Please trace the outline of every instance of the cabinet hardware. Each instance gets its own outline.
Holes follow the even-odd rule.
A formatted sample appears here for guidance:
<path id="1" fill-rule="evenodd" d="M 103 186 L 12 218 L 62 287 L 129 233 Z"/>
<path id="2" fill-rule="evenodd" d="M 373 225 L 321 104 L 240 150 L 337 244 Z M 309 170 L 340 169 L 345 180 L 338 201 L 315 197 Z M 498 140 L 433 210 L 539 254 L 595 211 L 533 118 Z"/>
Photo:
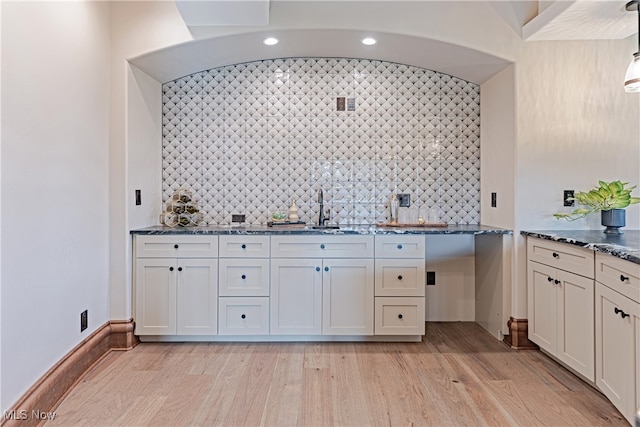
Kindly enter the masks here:
<path id="1" fill-rule="evenodd" d="M 561 283 L 559 279 L 558 281 L 557 278 L 554 282 L 556 285 Z"/>
<path id="2" fill-rule="evenodd" d="M 321 244 L 320 247 L 321 249 L 325 249 L 325 245 L 323 244 Z"/>
<path id="3" fill-rule="evenodd" d="M 549 277 L 547 278 L 548 282 L 552 282 L 555 280 L 551 277 Z"/>
<path id="4" fill-rule="evenodd" d="M 554 258 L 559 258 L 559 254 L 555 252 L 553 252 L 552 255 Z"/>
<path id="5" fill-rule="evenodd" d="M 243 274 L 241 277 L 241 279 L 244 279 L 242 280 L 246 279 L 246 275 Z"/>
<path id="6" fill-rule="evenodd" d="M 174 244 L 174 248 L 177 249 L 179 248 L 179 245 L 178 244 Z"/>
<path id="7" fill-rule="evenodd" d="M 620 279 L 622 282 L 630 280 L 628 279 L 630 278 L 621 274 L 620 277 Z"/>
<path id="8" fill-rule="evenodd" d="M 398 244 L 397 247 L 398 249 L 402 249 L 403 247 L 403 245 L 402 244 Z"/>
<path id="9" fill-rule="evenodd" d="M 400 313 L 398 316 L 399 319 L 402 319 L 403 317 L 402 313 L 401 315 Z"/>
<path id="10" fill-rule="evenodd" d="M 324 271 L 327 272 L 329 271 L 329 267 L 324 267 Z"/>
<path id="11" fill-rule="evenodd" d="M 320 267 L 316 267 L 316 271 L 318 272 L 321 271 Z"/>
<path id="12" fill-rule="evenodd" d="M 182 271 L 184 269 L 182 267 L 178 267 L 178 271 Z"/>
<path id="13" fill-rule="evenodd" d="M 630 314 L 625 313 L 623 310 L 616 307 L 614 309 L 615 314 L 620 314 L 622 318 L 623 319 L 630 316 Z"/>
<path id="14" fill-rule="evenodd" d="M 170 271 L 174 271 L 174 267 L 170 267 L 169 269 Z"/>
<path id="15" fill-rule="evenodd" d="M 247 245 L 246 247 L 246 244 L 242 244 L 241 247 L 242 249 L 246 249 Z"/>
<path id="16" fill-rule="evenodd" d="M 403 278 L 402 274 L 401 276 L 400 274 L 397 278 L 399 279 L 397 280 L 402 280 Z"/>
<path id="17" fill-rule="evenodd" d="M 245 319 L 246 317 L 245 313 L 244 315 L 243 313 L 241 316 L 242 319 Z"/>

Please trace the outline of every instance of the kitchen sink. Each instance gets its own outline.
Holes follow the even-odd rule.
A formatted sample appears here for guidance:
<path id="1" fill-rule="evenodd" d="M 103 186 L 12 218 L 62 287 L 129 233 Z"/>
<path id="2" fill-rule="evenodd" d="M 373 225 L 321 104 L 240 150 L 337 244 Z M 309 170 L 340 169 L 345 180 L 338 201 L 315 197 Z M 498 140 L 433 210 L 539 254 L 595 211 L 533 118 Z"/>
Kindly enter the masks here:
<path id="1" fill-rule="evenodd" d="M 329 230 L 333 229 L 334 230 L 339 229 L 341 228 L 337 225 L 313 225 L 308 228 L 322 230 L 324 229 Z"/>

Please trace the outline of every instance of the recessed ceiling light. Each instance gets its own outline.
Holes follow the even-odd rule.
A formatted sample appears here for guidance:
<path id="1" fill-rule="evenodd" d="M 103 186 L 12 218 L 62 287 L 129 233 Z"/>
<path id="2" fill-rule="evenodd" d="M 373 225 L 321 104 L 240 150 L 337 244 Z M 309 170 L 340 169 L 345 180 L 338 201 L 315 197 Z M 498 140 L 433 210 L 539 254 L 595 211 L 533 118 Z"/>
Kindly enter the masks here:
<path id="1" fill-rule="evenodd" d="M 376 40 L 373 38 L 368 37 L 361 40 L 362 44 L 370 46 L 376 44 Z"/>
<path id="2" fill-rule="evenodd" d="M 277 44 L 279 41 L 279 40 L 273 37 L 269 37 L 269 38 L 264 39 L 263 43 L 266 45 L 270 45 L 269 46 Z"/>

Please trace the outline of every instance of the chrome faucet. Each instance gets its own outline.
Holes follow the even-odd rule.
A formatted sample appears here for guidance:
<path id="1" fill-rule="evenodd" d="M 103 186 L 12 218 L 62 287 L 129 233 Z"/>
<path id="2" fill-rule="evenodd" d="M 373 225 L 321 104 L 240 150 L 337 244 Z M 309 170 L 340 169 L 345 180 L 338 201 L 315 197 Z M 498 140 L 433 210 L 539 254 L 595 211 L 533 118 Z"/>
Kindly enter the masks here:
<path id="1" fill-rule="evenodd" d="M 327 225 L 325 224 L 329 219 L 328 214 L 328 210 L 326 216 L 325 215 L 324 206 L 323 195 L 323 191 L 321 187 L 318 191 L 318 197 L 317 201 L 319 204 L 319 213 L 318 224 L 319 226 L 323 226 Z"/>

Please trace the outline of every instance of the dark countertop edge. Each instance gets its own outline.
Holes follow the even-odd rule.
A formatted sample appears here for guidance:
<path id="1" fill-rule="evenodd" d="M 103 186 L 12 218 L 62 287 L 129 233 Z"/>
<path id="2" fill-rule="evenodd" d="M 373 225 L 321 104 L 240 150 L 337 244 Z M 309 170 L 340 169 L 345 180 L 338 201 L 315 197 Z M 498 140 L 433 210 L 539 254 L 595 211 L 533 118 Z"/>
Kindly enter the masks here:
<path id="1" fill-rule="evenodd" d="M 618 245 L 616 243 L 596 242 L 586 238 L 592 231 L 596 237 L 603 234 L 601 230 L 577 230 L 573 232 L 565 230 L 533 231 L 521 230 L 520 234 L 525 236 L 538 238 L 577 246 L 603 253 L 632 262 L 636 264 L 640 264 L 640 247 L 633 247 Z M 580 238 L 579 234 L 586 234 Z"/>
<path id="2" fill-rule="evenodd" d="M 447 227 L 413 227 L 400 228 L 390 227 L 362 226 L 345 227 L 340 229 L 332 229 L 324 230 L 301 228 L 286 228 L 259 226 L 231 227 L 212 226 L 192 227 L 179 227 L 153 226 L 131 230 L 130 235 L 253 235 L 352 235 L 363 234 L 374 235 L 397 234 L 492 234 L 500 235 L 514 233 L 510 230 L 480 225 L 451 225 Z"/>

